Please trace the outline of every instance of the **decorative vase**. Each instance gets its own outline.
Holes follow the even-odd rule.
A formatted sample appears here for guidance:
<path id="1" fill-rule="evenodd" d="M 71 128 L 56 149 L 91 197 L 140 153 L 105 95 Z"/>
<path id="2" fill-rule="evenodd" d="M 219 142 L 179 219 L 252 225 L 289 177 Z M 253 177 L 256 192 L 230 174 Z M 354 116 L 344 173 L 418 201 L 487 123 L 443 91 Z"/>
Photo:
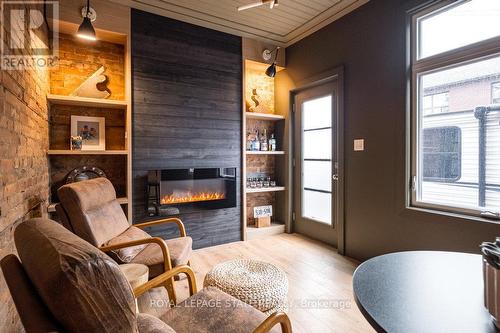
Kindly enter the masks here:
<path id="1" fill-rule="evenodd" d="M 83 140 L 81 136 L 71 136 L 70 145 L 71 143 L 71 150 L 82 150 L 82 148 Z"/>

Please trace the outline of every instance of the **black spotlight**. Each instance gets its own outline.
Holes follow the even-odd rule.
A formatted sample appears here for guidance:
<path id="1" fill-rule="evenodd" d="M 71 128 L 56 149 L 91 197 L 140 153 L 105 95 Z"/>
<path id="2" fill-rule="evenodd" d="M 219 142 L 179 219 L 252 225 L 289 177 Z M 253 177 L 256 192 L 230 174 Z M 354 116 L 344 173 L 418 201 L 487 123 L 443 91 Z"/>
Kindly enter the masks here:
<path id="1" fill-rule="evenodd" d="M 77 32 L 77 36 L 84 39 L 89 40 L 95 41 L 96 39 L 96 33 L 89 16 L 90 12 L 90 0 L 87 0 L 87 8 L 86 6 L 87 11 L 85 16 L 83 19 L 83 21 L 79 27 Z"/>
<path id="2" fill-rule="evenodd" d="M 279 50 L 279 46 L 278 48 L 277 46 L 275 56 L 273 63 L 266 69 L 265 74 L 270 77 L 275 77 L 277 71 L 276 70 L 276 62 Z"/>

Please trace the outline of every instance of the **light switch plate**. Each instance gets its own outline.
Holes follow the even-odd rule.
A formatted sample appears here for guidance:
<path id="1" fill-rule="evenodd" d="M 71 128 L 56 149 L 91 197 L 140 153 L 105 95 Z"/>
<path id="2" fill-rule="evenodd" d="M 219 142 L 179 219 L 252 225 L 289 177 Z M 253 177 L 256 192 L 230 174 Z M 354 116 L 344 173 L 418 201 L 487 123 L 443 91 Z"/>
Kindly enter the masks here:
<path id="1" fill-rule="evenodd" d="M 364 139 L 355 139 L 354 142 L 354 151 L 364 151 Z"/>

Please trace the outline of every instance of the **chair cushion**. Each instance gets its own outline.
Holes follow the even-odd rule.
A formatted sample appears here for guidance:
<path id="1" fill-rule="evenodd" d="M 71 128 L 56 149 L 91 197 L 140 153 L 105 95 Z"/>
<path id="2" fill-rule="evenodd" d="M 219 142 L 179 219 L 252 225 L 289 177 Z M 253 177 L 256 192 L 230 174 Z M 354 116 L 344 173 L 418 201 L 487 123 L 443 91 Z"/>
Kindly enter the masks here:
<path id="1" fill-rule="evenodd" d="M 130 226 L 126 217 L 120 205 L 116 199 L 116 194 L 113 186 L 109 180 L 105 178 L 97 178 L 95 179 L 78 182 L 65 185 L 58 189 L 58 196 L 64 209 L 67 214 L 74 233 L 98 248 L 99 247 L 126 231 Z"/>
<path id="2" fill-rule="evenodd" d="M 227 294 L 214 287 L 207 287 L 170 310 L 165 313 L 160 319 L 164 321 L 178 333 L 204 333 L 208 332 L 227 333 L 250 333 L 262 323 L 267 317 L 265 314 Z M 271 332 L 281 332 L 275 326 Z"/>
<path id="3" fill-rule="evenodd" d="M 147 314 L 139 313 L 137 319 L 138 323 L 138 327 L 139 333 L 176 333 L 171 327 L 164 322 L 157 318 L 151 315 Z"/>
<path id="4" fill-rule="evenodd" d="M 137 332 L 137 322 L 135 310 L 135 303 L 131 288 L 116 262 L 93 246 L 75 235 L 56 222 L 46 219 L 33 219 L 19 224 L 14 233 L 15 245 L 26 272 L 41 298 L 53 316 L 60 324 L 65 332 Z"/>
<path id="5" fill-rule="evenodd" d="M 158 244 L 148 244 L 131 262 L 143 264 L 149 266 L 149 277 L 151 278 L 159 275 L 164 272 L 164 260 L 162 252 Z M 166 240 L 166 244 L 169 250 L 171 261 L 173 267 L 185 264 L 188 262 L 192 252 L 192 241 L 191 237 L 180 237 L 175 239 Z"/>
<path id="6" fill-rule="evenodd" d="M 140 239 L 151 238 L 149 234 L 138 228 L 133 226 L 131 226 L 121 234 L 104 244 L 106 246 L 127 242 Z M 110 255 L 116 260 L 120 263 L 128 263 L 149 244 L 140 245 L 111 251 Z"/>

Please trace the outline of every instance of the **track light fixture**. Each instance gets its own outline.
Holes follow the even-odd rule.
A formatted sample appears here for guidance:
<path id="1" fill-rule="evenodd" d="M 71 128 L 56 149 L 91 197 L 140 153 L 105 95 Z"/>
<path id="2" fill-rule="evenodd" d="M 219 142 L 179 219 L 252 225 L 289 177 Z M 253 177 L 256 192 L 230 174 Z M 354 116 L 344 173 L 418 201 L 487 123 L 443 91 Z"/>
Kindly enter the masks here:
<path id="1" fill-rule="evenodd" d="M 92 23 L 95 19 L 96 15 L 95 10 L 90 7 L 90 0 L 87 0 L 87 6 L 82 9 L 83 22 L 81 24 L 78 29 L 77 34 L 78 37 L 84 39 L 94 41 L 96 40 L 96 33 Z"/>
<path id="2" fill-rule="evenodd" d="M 278 54 L 280 48 L 279 46 L 275 48 L 275 55 L 273 63 L 266 69 L 265 74 L 270 77 L 275 77 L 277 71 L 276 68 L 276 62 Z M 267 61 L 267 60 L 271 59 L 272 53 L 274 51 L 264 50 L 263 54 L 263 58 Z"/>

